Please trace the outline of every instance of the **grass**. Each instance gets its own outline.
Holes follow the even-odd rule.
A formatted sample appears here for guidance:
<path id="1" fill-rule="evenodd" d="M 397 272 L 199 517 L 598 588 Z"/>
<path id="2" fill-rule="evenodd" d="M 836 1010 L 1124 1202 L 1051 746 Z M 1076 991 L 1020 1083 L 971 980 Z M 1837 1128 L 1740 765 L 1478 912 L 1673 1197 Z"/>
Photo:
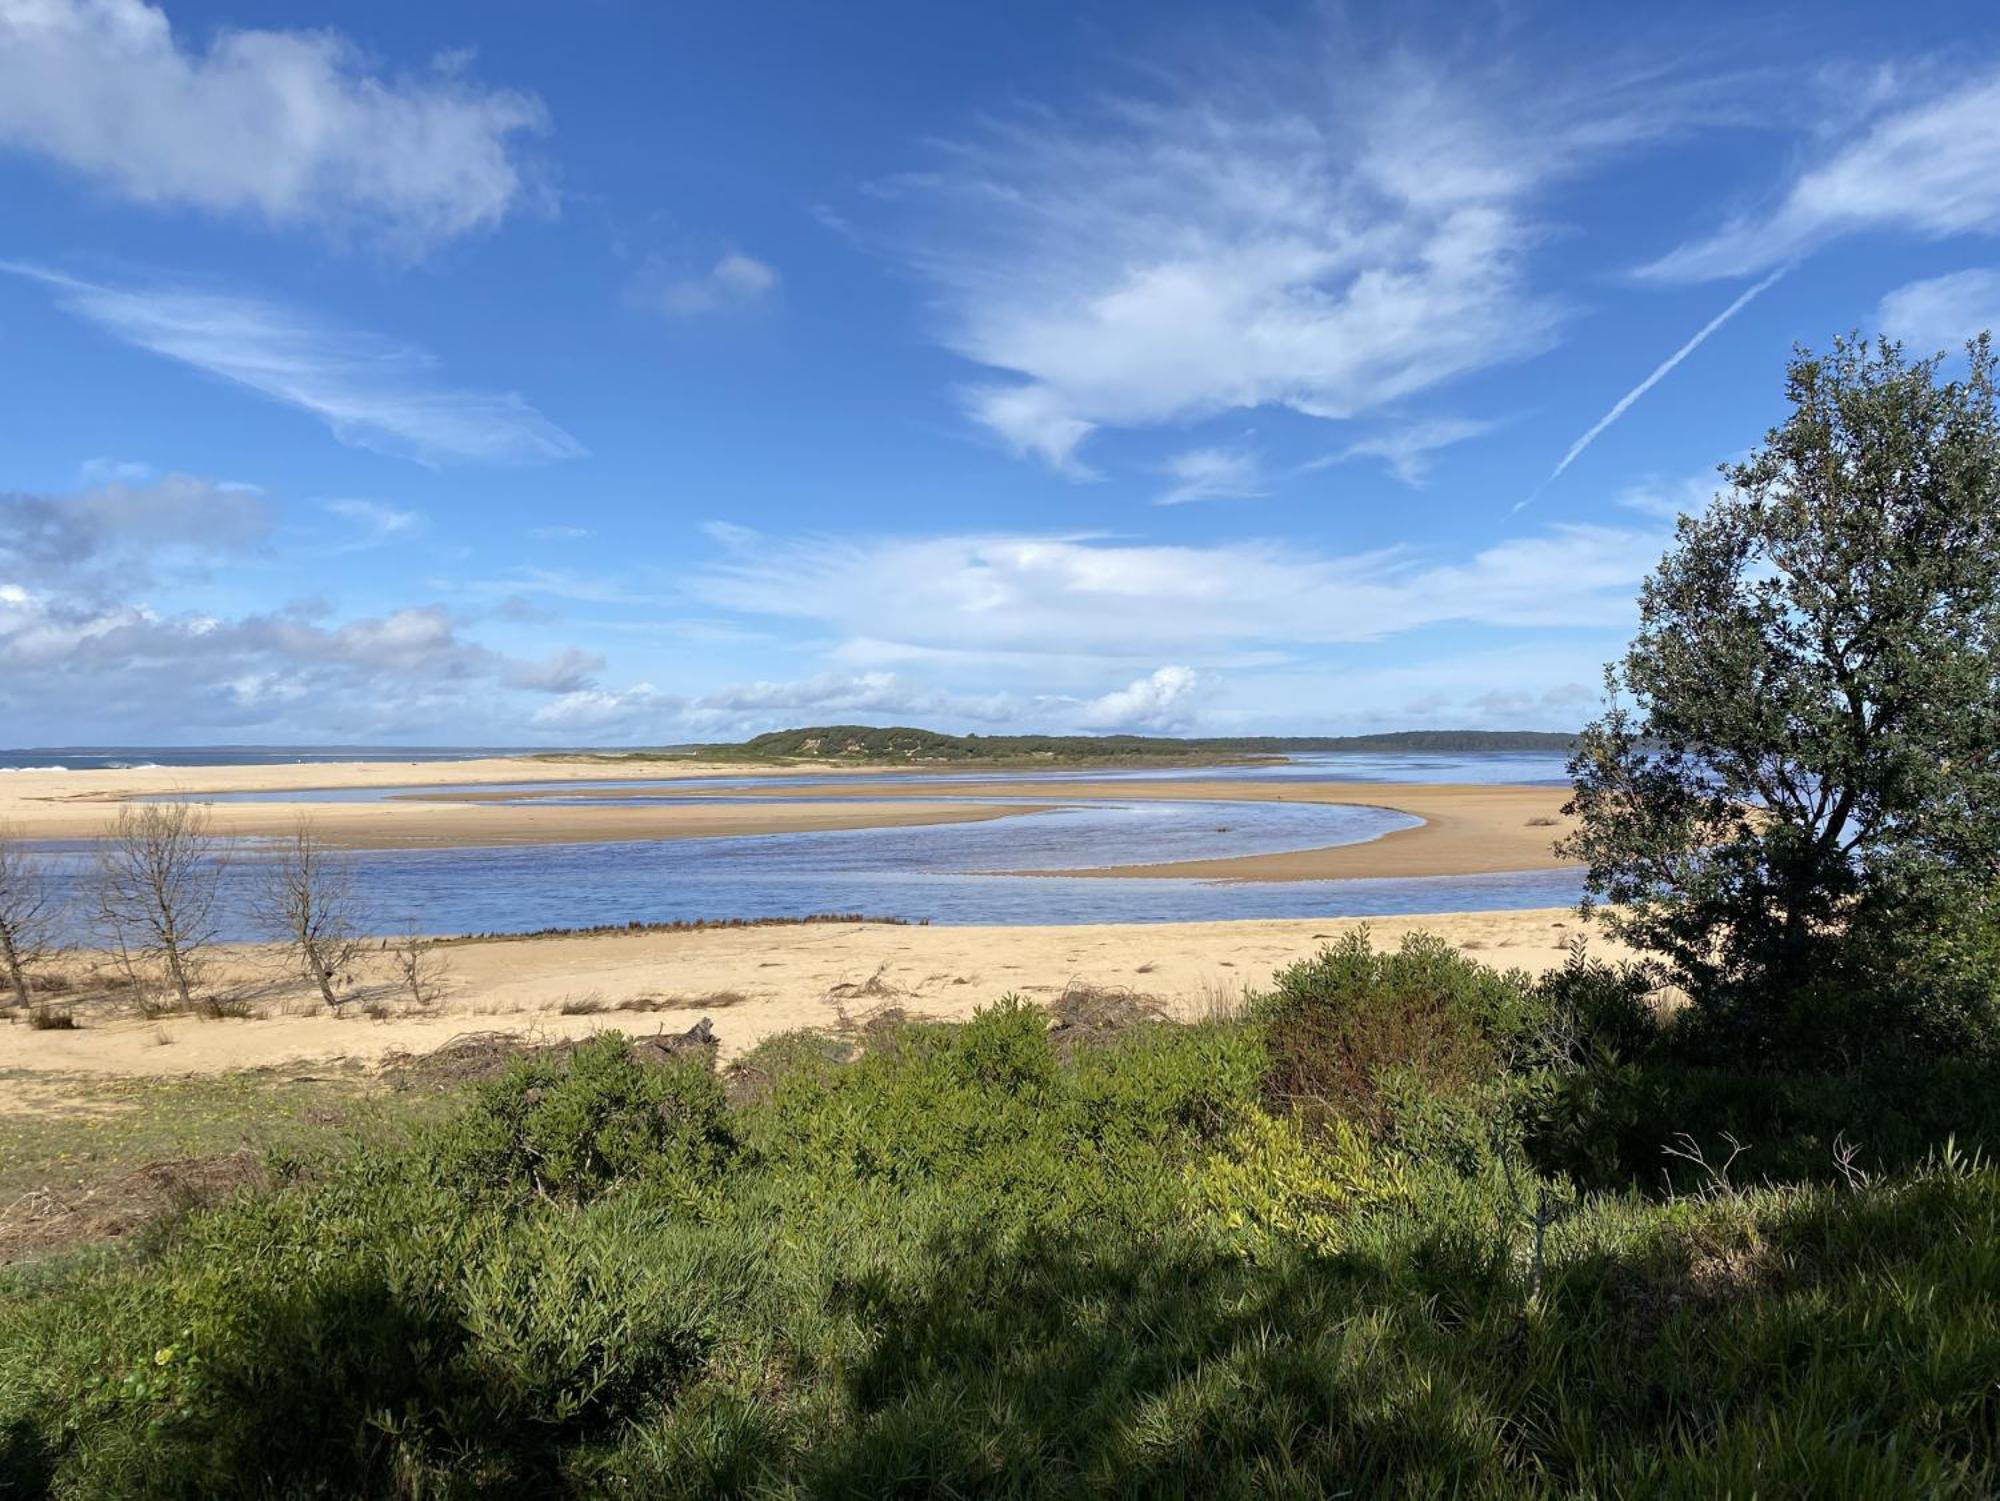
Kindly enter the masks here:
<path id="1" fill-rule="evenodd" d="M 0 1085 L 22 1108 L 0 1110 L 0 1205 L 37 1190 L 79 1194 L 155 1163 L 249 1150 L 262 1158 L 308 1159 L 394 1138 L 429 1107 L 403 1098 L 359 1071 L 308 1075 L 271 1071 L 179 1078 L 129 1078 L 107 1075 L 49 1076 L 36 1070 L 0 1070 Z"/>
<path id="2" fill-rule="evenodd" d="M 298 1115 L 279 1081 L 211 1081 L 162 1102 L 186 1145 L 254 1135 L 260 1168 L 119 1254 L 44 1258 L 0 1276 L 0 1466 L 29 1494 L 496 1496 L 1991 1496 L 2000 1484 L 2000 1179 L 1992 1068 L 1971 1059 L 1904 1076 L 1763 1078 L 1674 1069 L 1649 1041 L 1642 978 L 1582 965 L 1535 984 L 1421 941 L 1387 956 L 1352 941 L 1289 969 L 1237 1015 L 1177 1025 L 1135 993 L 1075 988 L 1050 1012 L 1005 1000 L 964 1025 L 914 1024 L 887 1012 L 843 1034 L 772 1037 L 716 1077 L 702 1052 L 659 1053 L 614 1037 L 537 1052 L 471 1085 L 389 1096 L 358 1085 L 324 1122 Z M 1725 1129 L 1755 1129 L 1759 1172 L 1660 1180 L 1666 1125 L 1713 1150 Z M 1878 1146 L 1840 1168 L 1824 1135 L 1842 1115 Z M 163 1144 L 132 1122 L 121 1163 Z"/>

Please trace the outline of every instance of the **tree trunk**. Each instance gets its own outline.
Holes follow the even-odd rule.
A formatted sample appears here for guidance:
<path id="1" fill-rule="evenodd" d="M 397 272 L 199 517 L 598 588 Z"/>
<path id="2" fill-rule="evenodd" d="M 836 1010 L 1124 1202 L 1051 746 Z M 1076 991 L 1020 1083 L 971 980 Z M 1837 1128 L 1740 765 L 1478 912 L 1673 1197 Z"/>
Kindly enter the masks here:
<path id="1" fill-rule="evenodd" d="M 30 996 L 27 976 L 13 935 L 4 925 L 0 925 L 0 959 L 4 959 L 8 979 L 15 1004 L 24 1007 L 29 1004 Z"/>
<path id="2" fill-rule="evenodd" d="M 193 1010 L 191 988 L 178 946 L 170 940 L 164 949 L 169 975 L 183 1010 Z"/>
<path id="3" fill-rule="evenodd" d="M 306 955 L 311 972 L 325 1003 L 330 1010 L 338 1011 L 339 1003 L 334 993 L 331 976 L 318 954 L 309 947 Z"/>

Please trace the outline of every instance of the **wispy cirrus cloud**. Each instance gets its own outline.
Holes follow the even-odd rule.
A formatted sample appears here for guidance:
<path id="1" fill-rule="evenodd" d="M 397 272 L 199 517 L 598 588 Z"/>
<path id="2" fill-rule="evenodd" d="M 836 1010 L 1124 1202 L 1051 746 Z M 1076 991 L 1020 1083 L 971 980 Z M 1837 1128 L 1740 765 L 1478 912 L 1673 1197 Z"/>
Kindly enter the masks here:
<path id="1" fill-rule="evenodd" d="M 632 285 L 630 296 L 639 306 L 677 320 L 724 313 L 746 311 L 766 304 L 778 290 L 780 275 L 769 263 L 739 252 L 729 252 L 720 257 L 710 268 L 695 274 L 677 274 L 659 261 L 649 262 Z"/>
<path id="2" fill-rule="evenodd" d="M 1200 500 L 1257 497 L 1267 491 L 1260 458 L 1248 449 L 1205 447 L 1173 454 L 1162 467 L 1162 473 L 1173 483 L 1155 500 L 1158 505 L 1177 505 Z"/>
<path id="3" fill-rule="evenodd" d="M 1605 63 L 1561 77 L 1515 74 L 1498 57 L 1424 60 L 1408 49 L 1328 49 L 1306 60 L 1269 60 L 1236 74 L 1169 85 L 1151 99 L 1118 98 L 1089 115 L 1024 114 L 950 148 L 934 168 L 875 185 L 877 197 L 906 218 L 890 241 L 934 287 L 943 343 L 991 375 L 968 384 L 966 411 L 1021 452 L 1076 476 L 1090 473 L 1082 452 L 1092 431 L 1177 423 L 1267 405 L 1333 420 L 1390 407 L 1449 379 L 1537 354 L 1553 342 L 1566 309 L 1532 277 L 1531 252 L 1548 232 L 1542 204 L 1552 188 L 1635 143 L 1690 127 L 1697 91 L 1666 79 L 1658 67 Z"/>
<path id="4" fill-rule="evenodd" d="M 1429 475 L 1433 455 L 1442 449 L 1486 435 L 1499 425 L 1493 421 L 1464 418 L 1436 418 L 1392 428 L 1378 435 L 1355 442 L 1331 458 L 1306 466 L 1314 468 L 1365 458 L 1379 459 L 1397 479 L 1412 487 L 1421 486 Z"/>
<path id="5" fill-rule="evenodd" d="M 1884 296 L 1877 311 L 1878 326 L 1885 335 L 1913 344 L 1922 352 L 1954 349 L 1983 332 L 2000 333 L 2000 270 L 1973 269 L 1904 284 Z"/>
<path id="6" fill-rule="evenodd" d="M 423 351 L 376 335 L 337 328 L 281 303 L 246 295 L 164 284 L 120 286 L 97 282 L 31 264 L 0 261 L 0 269 L 50 288 L 63 308 L 125 342 L 317 416 L 344 443 L 435 466 L 453 463 L 528 464 L 580 457 L 584 446 L 516 394 L 462 390 L 438 382 L 435 359 Z"/>
<path id="7" fill-rule="evenodd" d="M 840 638 L 835 654 L 850 662 L 981 660 L 1021 663 L 1085 660 L 1157 663 L 1163 655 L 1197 668 L 1244 654 L 1373 641 L 1430 626 L 1456 622 L 1498 627 L 1619 628 L 1633 620 L 1635 587 L 1661 556 L 1665 535 L 1655 527 L 1560 526 L 1501 542 L 1455 562 L 1406 551 L 1329 555 L 1295 544 L 1250 541 L 1198 546 L 1147 545 L 1076 536 L 982 535 L 860 541 L 758 538 L 741 541 L 736 552 L 688 578 L 687 589 L 710 603 L 739 613 L 812 621 Z"/>
<path id="8" fill-rule="evenodd" d="M 1680 247 L 1641 269 L 1642 277 L 1667 281 L 1697 281 L 1751 275 L 1789 262 L 1840 235 L 1876 228 L 1896 229 L 1928 239 L 1963 233 L 2000 234 L 2000 68 L 1990 68 L 1951 87 L 1940 87 L 1930 72 L 1913 74 L 1899 87 L 1885 88 L 1878 107 L 1838 133 L 1834 141 L 1788 183 L 1770 208 L 1738 216 L 1710 235 Z"/>
<path id="9" fill-rule="evenodd" d="M 176 38 L 165 10 L 140 0 L 0 0 L 0 145 L 51 159 L 133 201 L 252 215 L 274 224 L 313 224 L 341 237 L 358 231 L 410 253 L 496 222 L 537 191 L 516 150 L 516 139 L 546 129 L 546 111 L 531 94 L 477 86 L 454 64 L 406 76 L 385 76 L 351 43 L 332 30 L 221 29 L 204 50 Z"/>
<path id="10" fill-rule="evenodd" d="M 405 540 L 421 535 L 426 528 L 425 518 L 418 512 L 366 499 L 337 499 L 325 503 L 325 510 L 354 526 L 356 534 L 335 548 L 339 551 L 365 550 L 398 540 Z"/>

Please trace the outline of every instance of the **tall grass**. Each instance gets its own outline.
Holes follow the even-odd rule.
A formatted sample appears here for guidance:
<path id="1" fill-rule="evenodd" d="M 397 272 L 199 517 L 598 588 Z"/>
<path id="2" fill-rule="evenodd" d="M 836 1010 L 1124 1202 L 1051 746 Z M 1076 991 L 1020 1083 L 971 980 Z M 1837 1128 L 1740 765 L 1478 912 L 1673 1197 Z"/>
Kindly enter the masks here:
<path id="1" fill-rule="evenodd" d="M 188 1217 L 139 1254 L 33 1265 L 0 1284 L 0 1471 L 28 1495 L 291 1495 L 1982 1496 L 2000 1486 L 2000 1177 L 1984 1154 L 1996 1125 L 1973 1078 L 1887 1081 L 1854 1107 L 1888 1155 L 1843 1173 L 1817 1159 L 1840 1084 L 1800 1077 L 1753 1147 L 1774 1166 L 1733 1184 L 1660 1181 L 1660 1146 L 1750 1124 L 1742 1089 L 1670 1063 L 1633 1018 L 1644 978 L 1581 965 L 1538 986 L 1421 943 L 1393 955 L 1350 944 L 1292 969 L 1242 1017 L 1188 1026 L 1140 1018 L 1079 1044 L 1053 1038 L 1044 1013 L 1010 1000 L 959 1026 L 883 1025 L 860 1043 L 800 1035 L 770 1041 L 720 1081 L 696 1063 L 641 1064 L 617 1038 L 518 1066 L 406 1141 L 372 1146 Z"/>

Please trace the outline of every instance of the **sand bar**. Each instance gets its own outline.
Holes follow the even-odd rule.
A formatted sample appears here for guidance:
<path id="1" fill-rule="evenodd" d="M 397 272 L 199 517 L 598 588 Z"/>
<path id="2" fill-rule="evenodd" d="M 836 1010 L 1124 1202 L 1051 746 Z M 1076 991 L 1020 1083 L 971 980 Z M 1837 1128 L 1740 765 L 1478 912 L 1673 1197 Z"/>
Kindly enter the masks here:
<path id="1" fill-rule="evenodd" d="M 1027 805 L 999 806 L 933 799 L 884 807 L 795 799 L 768 808 L 707 804 L 638 808 L 493 804 L 471 799 L 224 803 L 211 804 L 215 832 L 244 837 L 283 835 L 308 817 L 330 841 L 354 848 L 456 847 L 736 836 L 983 821 L 1046 809 Z M 668 761 L 610 765 L 595 762 L 524 761 L 496 758 L 473 761 L 8 772 L 0 775 L 0 823 L 12 824 L 30 838 L 90 838 L 103 834 L 126 798 L 181 795 L 197 800 L 219 793 L 375 789 L 537 781 L 578 782 L 670 776 L 693 787 L 719 776 L 777 775 L 767 770 Z"/>
<path id="2" fill-rule="evenodd" d="M 1553 842 L 1572 825 L 1561 811 L 1570 794 L 1568 788 L 1495 784 L 1335 783 L 1204 779 L 1193 778 L 1152 781 L 954 781 L 951 794 L 965 798 L 1031 795 L 1048 803 L 1160 800 L 1313 804 L 1380 807 L 1423 818 L 1422 825 L 1363 842 L 1289 853 L 1073 870 L 1033 871 L 1029 874 L 1284 881 L 1364 877 L 1414 877 L 1481 874 L 1559 868 L 1573 863 L 1556 856 Z M 897 782 L 842 788 L 841 798 L 886 803 L 935 793 L 920 783 Z M 822 789 L 774 786 L 752 790 L 757 797 L 775 801 L 823 795 Z M 449 796 L 480 802 L 504 795 L 474 792 Z M 591 795 L 587 788 L 561 796 Z"/>
<path id="3" fill-rule="evenodd" d="M 11 772 L 0 776 L 0 818 L 34 837 L 75 838 L 101 834 L 123 798 L 146 795 L 351 788 L 433 788 L 379 801 L 221 803 L 213 806 L 216 831 L 235 835 L 279 835 L 309 815 L 329 838 L 356 847 L 449 846 L 637 840 L 778 833 L 980 820 L 1082 802 L 1158 800 L 1364 805 L 1405 812 L 1424 820 L 1421 826 L 1362 843 L 1298 852 L 1043 874 L 1279 881 L 1357 877 L 1470 875 L 1558 867 L 1551 842 L 1564 831 L 1565 788 L 1401 783 L 1320 783 L 1187 778 L 1167 780 L 902 780 L 842 784 L 835 803 L 826 787 L 796 783 L 731 788 L 731 795 L 756 801 L 681 804 L 673 794 L 703 795 L 713 777 L 792 776 L 796 769 L 696 765 L 672 760 L 632 763 L 490 759 L 455 762 Z M 630 798 L 631 789 L 589 784 L 671 778 L 652 790 L 660 800 L 644 806 L 553 806 L 548 797 Z M 469 785 L 560 780 L 561 791 L 544 795 L 465 790 Z M 940 799 L 946 791 L 951 799 L 1034 797 L 1034 805 L 997 806 Z"/>
<path id="4" fill-rule="evenodd" d="M 0 1024 L 0 1071 L 165 1075 L 346 1064 L 374 1066 L 389 1052 L 424 1052 L 468 1031 L 499 1030 L 557 1038 L 614 1028 L 633 1033 L 683 1030 L 704 1015 L 712 1018 L 727 1060 L 776 1031 L 836 1027 L 886 1005 L 923 1017 L 958 1019 L 1010 992 L 1047 1003 L 1072 981 L 1124 987 L 1158 999 L 1172 1015 L 1191 1019 L 1264 987 L 1276 969 L 1365 924 L 1348 918 L 1303 920 L 1019 927 L 934 927 L 879 924 L 829 924 L 475 942 L 447 947 L 447 996 L 436 1014 L 369 1018 L 357 1003 L 336 1019 L 285 977 L 269 950 L 230 949 L 217 967 L 216 980 L 245 986 L 261 1019 L 98 1019 L 85 1010 L 74 1032 Z M 1540 971 L 1562 962 L 1566 941 L 1590 932 L 1592 952 L 1614 958 L 1620 951 L 1569 909 L 1371 919 L 1367 924 L 1379 945 L 1416 929 L 1434 932 L 1491 965 Z M 635 999 L 660 1008 L 623 1014 L 612 1008 Z M 15 1093 L 0 1077 L 0 1095 Z"/>

